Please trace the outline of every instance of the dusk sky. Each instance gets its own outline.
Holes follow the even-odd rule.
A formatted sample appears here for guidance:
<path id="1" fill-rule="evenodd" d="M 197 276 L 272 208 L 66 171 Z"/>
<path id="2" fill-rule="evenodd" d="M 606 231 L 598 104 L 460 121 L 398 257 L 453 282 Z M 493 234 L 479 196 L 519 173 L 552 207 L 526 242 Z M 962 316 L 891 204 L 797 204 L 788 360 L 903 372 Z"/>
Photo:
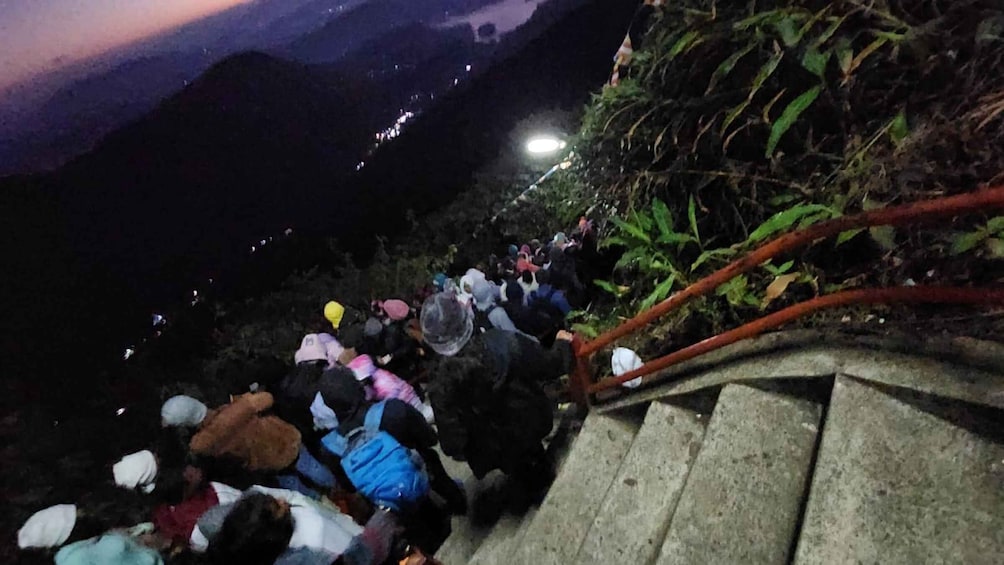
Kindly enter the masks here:
<path id="1" fill-rule="evenodd" d="M 41 70 L 47 70 L 68 62 L 96 54 L 111 47 L 132 41 L 244 2 L 249 0 L 0 0 L 0 88 L 22 80 Z"/>

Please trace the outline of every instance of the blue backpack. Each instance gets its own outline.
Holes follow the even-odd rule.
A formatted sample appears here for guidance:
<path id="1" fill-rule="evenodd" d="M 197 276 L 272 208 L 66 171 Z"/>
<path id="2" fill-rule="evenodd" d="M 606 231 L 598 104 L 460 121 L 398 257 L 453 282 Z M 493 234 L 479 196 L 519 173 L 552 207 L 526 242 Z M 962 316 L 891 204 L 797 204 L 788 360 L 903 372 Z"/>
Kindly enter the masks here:
<path id="1" fill-rule="evenodd" d="M 323 446 L 341 459 L 341 466 L 357 490 L 375 504 L 385 506 L 397 511 L 415 506 L 429 491 L 429 483 L 427 474 L 419 456 L 403 446 L 389 433 L 379 430 L 385 403 L 381 401 L 370 407 L 366 414 L 363 426 L 355 429 L 343 436 L 335 430 L 320 439 Z"/>

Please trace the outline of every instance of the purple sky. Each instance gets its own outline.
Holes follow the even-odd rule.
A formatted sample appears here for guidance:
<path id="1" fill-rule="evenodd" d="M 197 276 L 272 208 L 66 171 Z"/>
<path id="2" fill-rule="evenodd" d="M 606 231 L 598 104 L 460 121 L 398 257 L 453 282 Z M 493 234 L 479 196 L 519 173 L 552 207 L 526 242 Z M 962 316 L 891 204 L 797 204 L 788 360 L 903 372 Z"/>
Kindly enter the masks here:
<path id="1" fill-rule="evenodd" d="M 0 88 L 25 79 L 35 73 L 95 54 L 111 48 L 248 1 L 244 0 L 0 0 Z"/>

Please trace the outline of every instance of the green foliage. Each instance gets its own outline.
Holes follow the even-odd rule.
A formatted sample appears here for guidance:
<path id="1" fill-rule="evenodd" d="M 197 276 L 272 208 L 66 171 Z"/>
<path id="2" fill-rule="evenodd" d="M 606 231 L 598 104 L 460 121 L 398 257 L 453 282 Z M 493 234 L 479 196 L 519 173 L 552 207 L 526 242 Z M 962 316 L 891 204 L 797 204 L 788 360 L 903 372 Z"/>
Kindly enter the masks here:
<path id="1" fill-rule="evenodd" d="M 975 231 L 957 233 L 951 236 L 950 241 L 949 253 L 954 256 L 962 255 L 979 249 L 988 256 L 995 259 L 1004 259 L 1004 216 L 998 216 L 990 219 L 985 225 L 978 227 Z"/>
<path id="2" fill-rule="evenodd" d="M 767 143 L 766 156 L 770 157 L 773 153 L 782 136 L 789 130 L 798 118 L 817 98 L 821 90 L 821 86 L 815 86 L 802 94 L 794 100 L 786 107 L 781 116 L 773 125 Z"/>

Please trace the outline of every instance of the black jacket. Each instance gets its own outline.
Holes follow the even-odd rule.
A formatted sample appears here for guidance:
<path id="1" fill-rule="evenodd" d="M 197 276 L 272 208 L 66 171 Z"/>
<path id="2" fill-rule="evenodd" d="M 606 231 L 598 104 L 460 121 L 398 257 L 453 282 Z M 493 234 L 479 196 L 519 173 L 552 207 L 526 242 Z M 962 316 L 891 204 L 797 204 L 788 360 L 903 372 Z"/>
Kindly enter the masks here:
<path id="1" fill-rule="evenodd" d="M 312 439 L 317 439 L 320 435 L 314 430 L 313 419 L 310 409 L 316 395 L 320 393 L 325 403 L 333 410 L 340 421 L 346 421 L 354 418 L 363 413 L 366 406 L 366 392 L 355 378 L 351 370 L 341 366 L 337 366 L 329 369 L 325 361 L 298 364 L 279 384 L 274 396 L 276 413 L 281 418 L 297 427 L 304 438 L 304 442 L 310 445 Z"/>
<path id="2" fill-rule="evenodd" d="M 532 340 L 520 334 L 493 329 L 475 337 L 456 355 L 439 359 L 432 372 L 432 377 L 427 390 L 435 412 L 441 447 L 448 456 L 466 459 L 475 475 L 480 478 L 492 469 L 499 468 L 506 472 L 517 467 L 528 454 L 539 450 L 541 440 L 550 432 L 553 422 L 552 405 L 539 383 L 557 378 L 569 370 L 572 354 L 568 342 L 558 342 L 548 351 Z"/>

